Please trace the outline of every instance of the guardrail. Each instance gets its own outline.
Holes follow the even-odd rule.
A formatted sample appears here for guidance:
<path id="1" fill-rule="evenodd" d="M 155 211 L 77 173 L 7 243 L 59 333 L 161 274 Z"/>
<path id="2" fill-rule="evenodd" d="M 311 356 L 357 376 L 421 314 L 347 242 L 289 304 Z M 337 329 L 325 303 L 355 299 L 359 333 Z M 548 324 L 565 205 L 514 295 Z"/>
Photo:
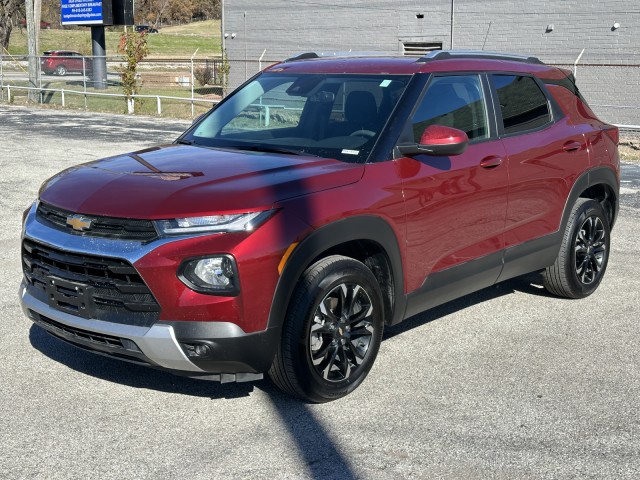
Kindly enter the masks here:
<path id="1" fill-rule="evenodd" d="M 85 108 L 87 108 L 87 96 L 112 97 L 126 99 L 125 94 L 106 93 L 83 91 L 79 91 L 67 89 L 43 88 L 36 87 L 14 86 L 8 84 L 0 86 L 0 92 L 4 94 L 4 90 L 7 90 L 7 101 L 11 104 L 12 96 L 12 90 L 37 91 L 40 97 L 40 103 L 43 103 L 43 94 L 46 92 L 61 93 L 61 105 L 65 108 L 65 94 L 79 95 L 84 96 L 85 104 Z M 157 111 L 158 115 L 162 115 L 162 100 L 173 100 L 191 103 L 192 119 L 195 115 L 194 107 L 196 103 L 203 103 L 213 105 L 219 102 L 219 100 L 205 99 L 200 99 L 192 97 L 181 97 L 157 95 L 134 94 L 130 98 L 151 98 L 156 99 L 157 105 Z M 132 110 L 135 109 L 135 103 L 131 102 L 131 113 L 136 113 Z"/>

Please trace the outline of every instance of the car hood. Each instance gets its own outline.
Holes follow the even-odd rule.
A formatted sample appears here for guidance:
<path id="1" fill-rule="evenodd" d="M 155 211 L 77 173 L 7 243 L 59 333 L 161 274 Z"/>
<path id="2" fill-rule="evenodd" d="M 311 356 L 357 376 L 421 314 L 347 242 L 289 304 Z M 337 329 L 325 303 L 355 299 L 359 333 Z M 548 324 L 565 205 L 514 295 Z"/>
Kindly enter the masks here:
<path id="1" fill-rule="evenodd" d="M 209 148 L 171 144 L 108 158 L 69 168 L 45 182 L 40 191 L 40 200 L 59 208 L 81 213 L 127 218 L 154 219 L 207 215 L 216 212 L 242 212 L 270 208 L 279 201 L 356 182 L 362 177 L 364 166 L 324 158 Z"/>

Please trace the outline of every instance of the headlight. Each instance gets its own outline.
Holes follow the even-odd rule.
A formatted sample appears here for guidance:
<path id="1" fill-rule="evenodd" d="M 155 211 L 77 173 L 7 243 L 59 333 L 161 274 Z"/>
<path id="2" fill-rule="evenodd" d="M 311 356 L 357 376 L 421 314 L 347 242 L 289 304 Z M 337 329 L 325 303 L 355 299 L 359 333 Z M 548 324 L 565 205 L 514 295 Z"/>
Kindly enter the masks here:
<path id="1" fill-rule="evenodd" d="M 225 295 L 233 296 L 239 294 L 239 285 L 236 265 L 232 256 L 228 255 L 211 255 L 213 256 L 188 260 L 183 263 L 178 273 L 179 279 L 190 288 L 198 292 L 203 293 Z"/>
<path id="2" fill-rule="evenodd" d="M 223 215 L 218 215 L 182 218 L 156 221 L 155 224 L 160 234 L 165 235 L 180 235 L 194 233 L 199 233 L 216 232 L 221 233 L 250 231 L 254 229 L 268 218 L 273 212 L 273 210 L 266 211 Z"/>
<path id="3" fill-rule="evenodd" d="M 22 226 L 24 227 L 26 220 L 31 209 L 33 208 L 34 204 L 32 204 L 23 211 L 22 218 Z"/>

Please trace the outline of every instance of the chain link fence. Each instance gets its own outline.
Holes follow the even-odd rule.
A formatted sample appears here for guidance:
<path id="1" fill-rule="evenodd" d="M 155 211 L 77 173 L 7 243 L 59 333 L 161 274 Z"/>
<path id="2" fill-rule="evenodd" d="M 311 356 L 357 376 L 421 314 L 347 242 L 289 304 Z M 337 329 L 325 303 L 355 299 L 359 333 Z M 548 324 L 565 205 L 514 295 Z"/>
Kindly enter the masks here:
<path id="1" fill-rule="evenodd" d="M 37 74 L 35 82 L 30 80 L 28 70 L 29 56 L 0 55 L 0 101 L 18 104 L 27 104 L 29 91 L 35 92 L 39 103 L 45 105 L 118 113 L 131 112 L 131 106 L 136 113 L 186 118 L 191 118 L 205 112 L 221 99 L 224 93 L 225 71 L 221 58 L 195 58 L 191 59 L 159 58 L 142 61 L 138 66 L 137 76 L 139 89 L 134 101 L 128 104 L 123 93 L 119 71 L 124 62 L 122 57 L 106 57 L 106 78 L 96 79 L 94 75 L 94 64 L 103 59 L 82 56 L 73 52 L 62 52 L 36 58 Z M 107 88 L 96 88 L 104 84 Z"/>

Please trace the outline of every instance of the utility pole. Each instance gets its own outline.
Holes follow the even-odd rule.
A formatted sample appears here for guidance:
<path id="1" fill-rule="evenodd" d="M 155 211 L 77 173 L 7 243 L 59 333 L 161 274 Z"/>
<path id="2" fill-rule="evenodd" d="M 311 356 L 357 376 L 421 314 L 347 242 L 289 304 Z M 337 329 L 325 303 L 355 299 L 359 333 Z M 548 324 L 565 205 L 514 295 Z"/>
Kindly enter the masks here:
<path id="1" fill-rule="evenodd" d="M 221 0 L 221 20 L 220 25 L 221 29 L 220 34 L 221 32 L 221 43 L 223 59 L 225 54 L 226 50 L 225 21 L 225 17 L 224 15 L 225 9 L 224 0 Z"/>
<path id="2" fill-rule="evenodd" d="M 41 0 L 26 0 L 25 4 L 26 10 L 26 21 L 28 42 L 28 63 L 29 87 L 36 88 L 38 84 L 39 71 L 38 52 L 39 42 L 38 40 L 40 27 L 41 9 Z M 30 102 L 37 102 L 39 95 L 35 90 L 30 89 L 28 92 L 28 98 Z"/>
<path id="3" fill-rule="evenodd" d="M 39 55 L 40 50 L 39 43 L 39 37 L 41 22 L 41 14 L 42 0 L 34 0 L 34 22 L 36 35 L 35 36 L 35 45 L 36 55 Z"/>
<path id="4" fill-rule="evenodd" d="M 451 0 L 451 6 L 450 27 L 450 49 L 453 50 L 454 48 L 454 33 L 455 11 L 455 0 Z"/>

